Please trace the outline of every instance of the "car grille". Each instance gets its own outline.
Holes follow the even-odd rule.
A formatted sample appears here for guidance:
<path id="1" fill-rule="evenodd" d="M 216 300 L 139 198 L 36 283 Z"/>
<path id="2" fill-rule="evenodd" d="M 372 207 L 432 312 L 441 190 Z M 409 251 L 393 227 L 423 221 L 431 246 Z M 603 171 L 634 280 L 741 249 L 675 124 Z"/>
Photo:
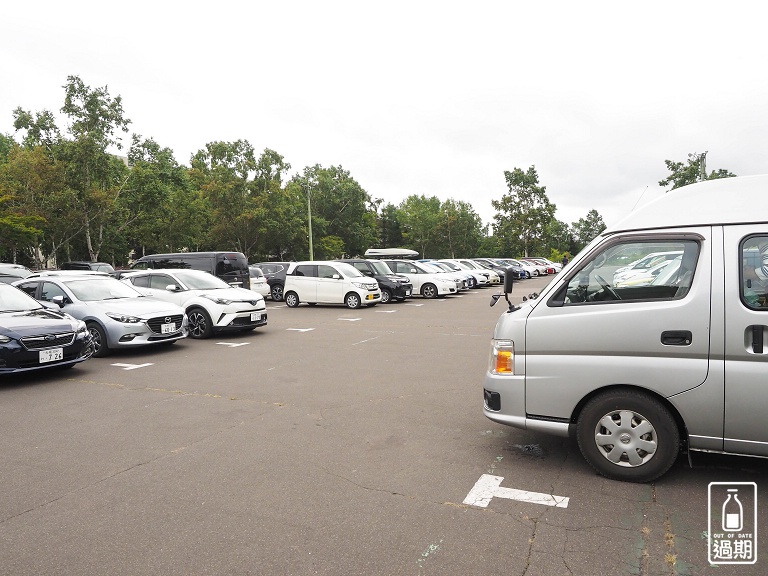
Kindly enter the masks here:
<path id="1" fill-rule="evenodd" d="M 161 334 L 162 332 L 161 325 L 173 323 L 176 330 L 182 329 L 181 328 L 183 320 L 183 315 L 179 314 L 180 315 L 174 315 L 152 318 L 147 323 L 150 328 L 154 333 Z"/>
<path id="2" fill-rule="evenodd" d="M 53 347 L 59 347 L 71 345 L 75 337 L 75 332 L 65 332 L 67 333 L 54 334 L 26 337 L 21 339 L 22 343 L 27 350 L 40 350 Z"/>

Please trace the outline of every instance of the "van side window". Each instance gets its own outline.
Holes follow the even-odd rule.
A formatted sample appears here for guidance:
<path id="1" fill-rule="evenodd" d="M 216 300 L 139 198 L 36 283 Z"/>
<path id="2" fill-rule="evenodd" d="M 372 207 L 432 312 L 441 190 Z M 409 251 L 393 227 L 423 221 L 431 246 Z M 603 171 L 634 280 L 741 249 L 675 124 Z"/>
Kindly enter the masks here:
<path id="1" fill-rule="evenodd" d="M 741 276 L 741 301 L 749 308 L 757 310 L 768 310 L 768 236 L 755 236 L 747 239 L 740 244 L 742 268 L 740 272 Z"/>
<path id="2" fill-rule="evenodd" d="M 692 283 L 699 254 L 699 244 L 693 240 L 672 240 L 666 239 L 655 241 L 628 239 L 611 245 L 584 263 L 572 273 L 568 284 L 549 301 L 550 306 L 567 306 L 619 301 L 673 300 L 685 297 Z"/>
<path id="3" fill-rule="evenodd" d="M 312 277 L 316 276 L 316 271 L 315 273 L 316 265 L 300 265 L 296 267 L 296 268 L 293 274 L 296 276 L 303 276 Z"/>
<path id="4" fill-rule="evenodd" d="M 338 271 L 331 266 L 325 265 L 318 265 L 318 274 L 317 274 L 319 278 L 326 278 L 333 279 L 334 274 L 338 275 Z"/>

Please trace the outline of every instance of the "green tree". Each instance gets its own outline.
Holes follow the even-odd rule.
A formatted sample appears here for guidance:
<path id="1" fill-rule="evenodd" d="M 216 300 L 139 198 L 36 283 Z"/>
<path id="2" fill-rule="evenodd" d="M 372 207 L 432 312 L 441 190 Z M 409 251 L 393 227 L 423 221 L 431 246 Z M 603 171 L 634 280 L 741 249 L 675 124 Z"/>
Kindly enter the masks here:
<path id="1" fill-rule="evenodd" d="M 549 201 L 545 187 L 539 185 L 538 175 L 533 165 L 525 172 L 518 168 L 504 173 L 509 192 L 499 200 L 492 200 L 492 205 L 497 211 L 494 217 L 494 234 L 500 238 L 502 252 L 509 254 L 520 253 L 527 257 L 531 250 L 537 250 L 542 244 L 546 228 L 554 217 L 556 206 Z"/>
<path id="2" fill-rule="evenodd" d="M 381 210 L 378 221 L 378 244 L 374 247 L 391 248 L 402 247 L 404 242 L 401 220 L 402 216 L 398 207 L 391 203 L 387 203 Z"/>
<path id="3" fill-rule="evenodd" d="M 694 153 L 688 154 L 688 159 L 686 163 L 667 160 L 664 161 L 667 168 L 671 174 L 663 180 L 659 181 L 659 185 L 663 187 L 671 186 L 670 190 L 704 180 L 710 180 L 731 177 L 737 176 L 726 169 L 721 169 L 715 170 L 707 174 L 706 169 L 706 158 L 707 152 L 702 153 Z"/>
<path id="4" fill-rule="evenodd" d="M 403 231 L 403 237 L 407 248 L 410 248 L 419 252 L 423 258 L 428 258 L 427 254 L 432 255 L 437 234 L 437 228 L 440 222 L 441 212 L 441 202 L 436 196 L 428 197 L 424 195 L 410 195 L 399 206 Z"/>
<path id="5" fill-rule="evenodd" d="M 465 202 L 448 199 L 440 207 L 440 215 L 436 232 L 436 240 L 442 240 L 438 243 L 436 257 L 445 257 L 454 258 L 476 253 L 482 241 L 482 233 L 483 225 L 480 217 L 469 204 Z"/>
<path id="6" fill-rule="evenodd" d="M 572 225 L 575 244 L 574 253 L 582 250 L 585 246 L 606 229 L 603 219 L 596 210 L 592 209 L 588 213 L 585 218 L 580 219 Z"/>

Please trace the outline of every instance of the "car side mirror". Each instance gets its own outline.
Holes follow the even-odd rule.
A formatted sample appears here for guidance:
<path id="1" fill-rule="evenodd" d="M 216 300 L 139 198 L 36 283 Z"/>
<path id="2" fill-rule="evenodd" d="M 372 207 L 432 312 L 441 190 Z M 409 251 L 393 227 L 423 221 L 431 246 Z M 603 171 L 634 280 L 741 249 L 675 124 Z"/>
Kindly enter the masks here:
<path id="1" fill-rule="evenodd" d="M 180 287 L 174 284 L 170 284 L 165 287 L 165 290 L 172 292 L 180 291 Z"/>
<path id="2" fill-rule="evenodd" d="M 60 308 L 62 308 L 65 304 L 65 297 L 60 295 L 56 296 L 54 296 L 51 300 L 52 303 L 55 304 Z"/>
<path id="3" fill-rule="evenodd" d="M 334 274 L 333 273 L 332 278 L 337 280 L 341 279 L 341 276 L 338 274 Z"/>

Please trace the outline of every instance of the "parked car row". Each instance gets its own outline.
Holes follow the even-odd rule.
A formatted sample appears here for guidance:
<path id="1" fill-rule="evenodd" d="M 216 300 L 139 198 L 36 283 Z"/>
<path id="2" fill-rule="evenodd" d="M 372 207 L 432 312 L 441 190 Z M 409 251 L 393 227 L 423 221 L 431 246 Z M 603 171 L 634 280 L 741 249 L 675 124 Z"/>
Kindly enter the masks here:
<path id="1" fill-rule="evenodd" d="M 392 258 L 385 254 L 379 259 L 344 259 L 331 261 L 265 262 L 250 265 L 252 279 L 264 277 L 259 288 L 252 287 L 276 301 L 285 301 L 289 307 L 296 307 L 300 304 L 343 304 L 353 309 L 363 305 L 373 306 L 380 303 L 400 302 L 415 295 L 427 298 L 438 298 L 475 288 L 502 284 L 505 273 L 512 269 L 516 278 L 528 278 L 557 271 L 552 263 L 541 263 L 541 272 L 528 264 L 529 274 L 521 267 L 502 259 L 469 259 L 413 260 Z"/>

